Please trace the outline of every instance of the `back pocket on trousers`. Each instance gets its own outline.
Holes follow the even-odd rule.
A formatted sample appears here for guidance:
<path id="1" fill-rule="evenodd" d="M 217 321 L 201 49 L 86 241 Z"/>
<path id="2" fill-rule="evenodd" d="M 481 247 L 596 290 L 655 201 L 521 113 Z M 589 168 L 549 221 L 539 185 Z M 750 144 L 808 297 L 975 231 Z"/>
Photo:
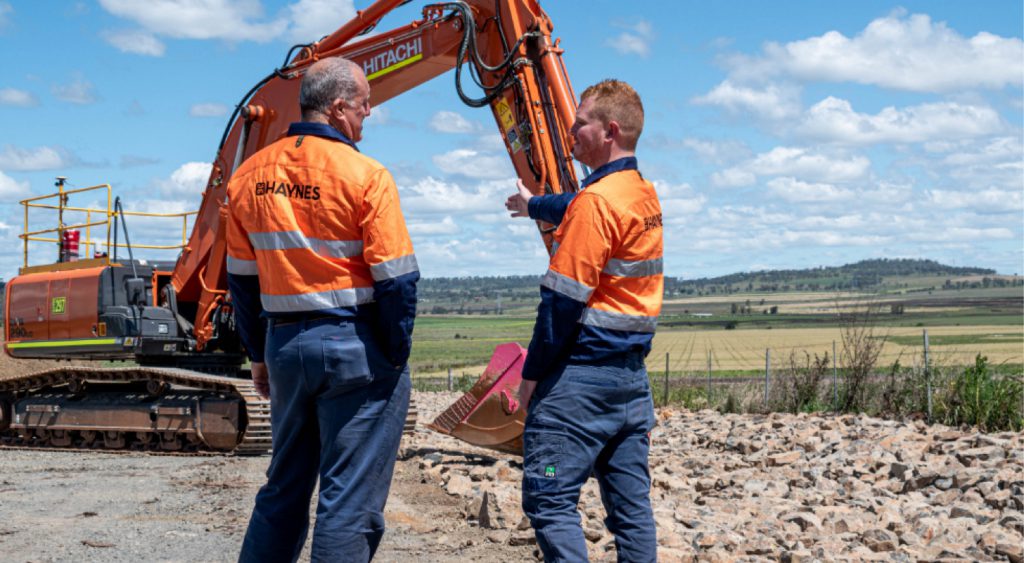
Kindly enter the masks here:
<path id="1" fill-rule="evenodd" d="M 366 385 L 373 381 L 373 375 L 370 369 L 364 344 L 357 338 L 324 337 L 322 341 L 325 376 L 331 390 L 342 390 Z"/>

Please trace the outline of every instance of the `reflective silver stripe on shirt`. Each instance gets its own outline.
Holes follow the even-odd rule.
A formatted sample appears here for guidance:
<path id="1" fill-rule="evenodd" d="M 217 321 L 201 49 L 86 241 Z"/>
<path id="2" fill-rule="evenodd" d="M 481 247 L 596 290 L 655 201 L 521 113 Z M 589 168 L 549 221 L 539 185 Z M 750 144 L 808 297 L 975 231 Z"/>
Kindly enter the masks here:
<path id="1" fill-rule="evenodd" d="M 552 243 L 551 250 L 551 255 L 553 256 L 557 251 L 560 245 L 560 243 L 556 241 Z"/>
<path id="2" fill-rule="evenodd" d="M 658 318 L 654 317 L 617 313 L 590 308 L 586 308 L 580 321 L 582 324 L 609 329 L 635 332 L 654 333 L 656 328 Z"/>
<path id="3" fill-rule="evenodd" d="M 651 260 L 633 261 L 628 261 L 614 258 L 610 259 L 602 271 L 602 273 L 613 276 L 626 277 L 644 277 L 663 273 L 663 259 L 659 257 Z"/>
<path id="4" fill-rule="evenodd" d="M 248 237 L 255 250 L 275 250 L 305 248 L 312 248 L 311 243 L 303 233 L 299 231 L 284 231 L 280 232 L 269 232 L 249 233 Z"/>
<path id="5" fill-rule="evenodd" d="M 236 275 L 245 275 L 249 276 L 258 275 L 258 271 L 257 262 L 254 260 L 247 260 L 235 258 L 229 255 L 228 254 L 226 264 L 227 272 Z"/>
<path id="6" fill-rule="evenodd" d="M 344 307 L 352 307 L 362 304 L 373 302 L 373 288 L 351 288 L 326 291 L 322 292 L 286 295 L 274 295 L 261 293 L 261 301 L 265 311 L 276 312 L 313 311 L 317 310 Z"/>
<path id="7" fill-rule="evenodd" d="M 583 303 L 587 302 L 594 289 L 568 277 L 549 269 L 541 281 L 541 286 L 552 290 L 567 296 L 572 299 Z"/>
<path id="8" fill-rule="evenodd" d="M 418 271 L 418 264 L 414 254 L 411 254 L 370 266 L 372 276 L 375 281 L 380 281 L 395 278 L 410 273 Z"/>
<path id="9" fill-rule="evenodd" d="M 349 241 L 335 240 L 331 240 L 309 239 L 311 244 L 319 255 L 335 258 L 348 258 L 361 256 L 363 252 L 363 242 L 358 240 Z"/>
<path id="10" fill-rule="evenodd" d="M 249 238 L 255 250 L 310 249 L 322 256 L 336 258 L 348 258 L 360 256 L 363 250 L 363 242 L 359 240 L 325 240 L 306 237 L 301 231 L 283 231 L 275 232 L 250 233 Z"/>

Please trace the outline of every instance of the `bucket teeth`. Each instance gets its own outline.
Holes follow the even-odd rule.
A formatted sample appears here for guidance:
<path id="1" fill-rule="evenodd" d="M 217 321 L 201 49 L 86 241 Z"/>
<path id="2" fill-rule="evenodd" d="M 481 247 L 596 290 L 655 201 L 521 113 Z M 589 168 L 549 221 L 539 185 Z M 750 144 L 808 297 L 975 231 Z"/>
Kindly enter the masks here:
<path id="1" fill-rule="evenodd" d="M 516 343 L 507 343 L 497 346 L 484 373 L 472 388 L 426 426 L 440 433 L 450 435 L 474 445 L 521 455 L 523 426 L 526 413 L 517 400 L 518 389 L 521 381 L 521 372 L 527 351 Z"/>

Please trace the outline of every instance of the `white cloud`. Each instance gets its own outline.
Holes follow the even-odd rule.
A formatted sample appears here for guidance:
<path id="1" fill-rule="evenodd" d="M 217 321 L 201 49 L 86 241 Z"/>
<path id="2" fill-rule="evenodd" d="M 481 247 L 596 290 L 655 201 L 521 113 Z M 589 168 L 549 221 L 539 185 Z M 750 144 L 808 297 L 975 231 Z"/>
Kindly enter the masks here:
<path id="1" fill-rule="evenodd" d="M 30 92 L 25 91 L 13 88 L 2 88 L 0 91 L 0 105 L 6 105 L 22 107 L 30 107 L 39 105 L 38 98 Z"/>
<path id="2" fill-rule="evenodd" d="M 168 179 L 157 181 L 157 186 L 162 195 L 171 196 L 176 201 L 201 194 L 206 188 L 212 168 L 211 163 L 201 162 L 189 162 L 182 165 L 173 172 Z"/>
<path id="3" fill-rule="evenodd" d="M 895 143 L 917 143 L 937 139 L 950 140 L 967 137 L 976 137 L 994 134 L 1003 129 L 1003 123 L 998 113 L 992 108 L 948 102 L 923 104 L 899 110 L 893 107 L 886 107 L 874 116 L 853 111 L 850 102 L 829 96 L 809 109 L 798 129 L 802 133 L 812 137 L 850 144 Z"/>
<path id="4" fill-rule="evenodd" d="M 166 47 L 159 39 L 150 33 L 139 30 L 122 30 L 112 31 L 108 30 L 101 33 L 101 35 L 106 42 L 123 52 L 149 56 L 160 57 L 165 54 Z"/>
<path id="5" fill-rule="evenodd" d="M 0 201 L 7 202 L 17 201 L 30 195 L 30 187 L 28 181 L 19 182 L 0 171 Z"/>
<path id="6" fill-rule="evenodd" d="M 626 29 L 616 37 L 607 39 L 605 44 L 613 48 L 621 54 L 627 55 L 632 54 L 647 57 L 650 52 L 650 46 L 656 36 L 650 22 L 642 19 L 633 24 L 612 24 L 617 27 Z"/>
<path id="7" fill-rule="evenodd" d="M 770 76 L 787 75 L 804 80 L 851 82 L 919 92 L 941 92 L 967 88 L 1001 88 L 1008 85 L 1019 85 L 1024 71 L 1024 42 L 1018 38 L 1005 38 L 983 31 L 968 39 L 941 22 L 934 22 L 925 14 L 908 15 L 900 10 L 888 16 L 874 20 L 861 32 L 851 39 L 834 30 L 820 36 L 784 44 L 768 43 L 761 57 L 739 57 L 734 60 L 733 76 L 741 80 L 762 80 Z"/>
<path id="8" fill-rule="evenodd" d="M 943 144 L 931 143 L 932 151 L 948 152 L 937 162 L 928 162 L 927 165 L 946 178 L 954 180 L 959 187 L 983 190 L 995 187 L 1005 190 L 1024 191 L 1024 144 L 1021 137 L 995 137 L 991 138 Z"/>
<path id="9" fill-rule="evenodd" d="M 954 210 L 961 209 L 984 213 L 1014 213 L 1019 214 L 1024 208 L 1024 194 L 1019 190 L 1004 190 L 993 188 L 983 190 L 973 191 L 933 190 L 928 193 L 929 200 L 935 207 L 946 210 Z"/>
<path id="10" fill-rule="evenodd" d="M 750 150 L 742 141 L 734 140 L 727 140 L 723 141 L 691 138 L 687 138 L 682 141 L 683 146 L 695 152 L 702 161 L 719 164 L 735 160 L 739 158 L 744 158 L 750 156 Z"/>
<path id="11" fill-rule="evenodd" d="M 1010 239 L 1014 238 L 1014 233 L 1010 229 L 1003 227 L 982 228 L 964 227 L 952 227 L 954 228 L 932 229 L 907 234 L 907 238 L 912 241 L 929 242 L 959 242 Z"/>
<path id="12" fill-rule="evenodd" d="M 794 87 L 773 84 L 758 88 L 736 84 L 727 79 L 703 96 L 695 97 L 692 102 L 701 105 L 713 105 L 723 107 L 733 112 L 750 111 L 760 116 L 775 120 L 780 120 L 790 118 L 798 114 L 801 110 L 798 98 L 798 92 Z"/>
<path id="13" fill-rule="evenodd" d="M 325 35 L 334 31 L 342 23 L 351 20 L 357 14 L 352 0 L 300 0 L 288 7 L 291 22 L 287 32 L 288 38 L 295 43 L 310 43 L 318 41 Z"/>
<path id="14" fill-rule="evenodd" d="M 93 85 L 89 82 L 80 77 L 76 77 L 71 83 L 62 85 L 53 85 L 51 88 L 51 93 L 60 100 L 79 105 L 84 105 L 91 104 L 97 101 Z"/>
<path id="15" fill-rule="evenodd" d="M 100 0 L 100 5 L 111 14 L 134 22 L 153 34 L 176 38 L 266 42 L 276 39 L 288 28 L 289 22 L 283 17 L 265 21 L 261 3 L 257 0 L 150 0 L 143 2 L 132 0 Z"/>
<path id="16" fill-rule="evenodd" d="M 458 238 L 431 237 L 422 239 L 413 234 L 417 259 L 424 277 L 480 275 L 521 275 L 525 273 L 542 274 L 549 260 L 534 226 L 528 225 L 534 230 L 524 236 L 511 236 L 506 232 L 496 230 L 476 236 L 462 236 Z"/>
<path id="17" fill-rule="evenodd" d="M 667 223 L 682 223 L 687 221 L 689 217 L 701 212 L 707 202 L 707 197 L 702 194 L 696 194 L 689 184 L 676 185 L 654 179 L 653 183 L 657 192 L 662 211 L 663 220 Z"/>
<path id="18" fill-rule="evenodd" d="M 730 168 L 725 170 L 716 172 L 711 175 L 711 180 L 714 185 L 721 187 L 740 187 L 752 185 L 756 182 L 756 177 L 752 172 L 736 168 Z"/>
<path id="19" fill-rule="evenodd" d="M 451 216 L 445 216 L 442 221 L 438 222 L 434 221 L 428 222 L 409 222 L 408 229 L 411 235 L 453 235 L 459 233 L 461 229 Z"/>
<path id="20" fill-rule="evenodd" d="M 471 121 L 459 114 L 451 111 L 439 111 L 433 115 L 429 122 L 429 126 L 432 130 L 443 133 L 473 133 L 480 130 L 479 124 Z"/>
<path id="21" fill-rule="evenodd" d="M 24 149 L 11 145 L 5 145 L 0 154 L 0 169 L 22 171 L 56 170 L 73 165 L 76 160 L 67 150 L 60 147 L 43 146 L 33 149 Z"/>
<path id="22" fill-rule="evenodd" d="M 1024 146 L 1020 137 L 997 137 L 988 140 L 987 144 L 981 147 L 959 146 L 947 146 L 945 152 L 951 152 L 943 160 L 943 164 L 959 166 L 982 164 L 991 164 L 1001 162 L 1019 160 L 1024 152 Z"/>
<path id="23" fill-rule="evenodd" d="M 472 149 L 457 149 L 435 156 L 431 160 L 444 172 L 450 174 L 457 174 L 473 178 L 488 179 L 509 177 L 514 172 L 508 159 L 503 155 L 489 154 Z"/>
<path id="24" fill-rule="evenodd" d="M 189 110 L 189 115 L 193 117 L 199 117 L 203 118 L 208 117 L 220 117 L 225 116 L 228 112 L 228 106 L 217 103 L 202 103 L 192 105 Z"/>
<path id="25" fill-rule="evenodd" d="M 771 180 L 766 184 L 771 194 L 788 202 L 820 203 L 825 202 L 848 201 L 854 198 L 854 191 L 837 187 L 831 184 L 802 182 L 791 177 L 779 177 Z"/>
<path id="26" fill-rule="evenodd" d="M 805 148 L 785 147 L 777 147 L 768 152 L 757 155 L 754 159 L 735 167 L 713 174 L 712 181 L 717 185 L 727 187 L 749 185 L 753 183 L 755 176 L 789 176 L 805 180 L 825 182 L 841 182 L 855 180 L 862 177 L 868 172 L 870 161 L 863 156 L 834 156 L 813 152 Z"/>
<path id="27" fill-rule="evenodd" d="M 512 179 L 487 181 L 471 186 L 462 186 L 456 183 L 443 181 L 428 176 L 411 185 L 399 185 L 402 209 L 409 215 L 432 213 L 440 213 L 444 214 L 487 213 L 503 210 L 503 203 L 508 195 L 512 193 L 516 182 Z"/>
<path id="28" fill-rule="evenodd" d="M 499 152 L 505 155 L 507 150 L 503 136 L 496 132 L 483 134 L 478 136 L 473 146 L 478 150 L 488 152 Z"/>

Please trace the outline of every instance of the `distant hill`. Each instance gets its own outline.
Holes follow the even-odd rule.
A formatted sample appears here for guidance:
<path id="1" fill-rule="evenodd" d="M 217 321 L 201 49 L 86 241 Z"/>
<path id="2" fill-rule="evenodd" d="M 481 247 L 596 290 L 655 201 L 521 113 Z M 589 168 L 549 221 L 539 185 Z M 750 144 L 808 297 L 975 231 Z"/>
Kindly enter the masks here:
<path id="1" fill-rule="evenodd" d="M 666 292 L 672 294 L 684 294 L 729 293 L 747 291 L 786 291 L 859 290 L 880 288 L 894 282 L 893 278 L 947 276 L 951 278 L 970 276 L 991 276 L 996 274 L 995 270 L 980 268 L 947 266 L 933 260 L 913 259 L 870 259 L 840 266 L 803 269 L 758 271 L 737 273 L 719 277 L 684 280 L 676 278 L 666 280 Z"/>
<path id="2" fill-rule="evenodd" d="M 969 287 L 984 287 L 1022 284 L 1019 278 L 1012 280 L 997 276 L 993 269 L 948 266 L 932 260 L 910 259 L 871 259 L 841 266 L 737 273 L 713 278 L 687 279 L 665 277 L 665 295 L 701 295 L 755 292 L 863 290 L 868 291 L 914 287 L 911 282 L 921 285 L 919 280 L 928 279 L 928 285 L 938 289 L 959 289 Z M 536 307 L 540 275 L 517 276 L 453 277 L 422 279 L 418 286 L 422 312 L 493 312 L 516 307 Z M 963 281 L 968 276 L 983 277 L 977 280 Z"/>

